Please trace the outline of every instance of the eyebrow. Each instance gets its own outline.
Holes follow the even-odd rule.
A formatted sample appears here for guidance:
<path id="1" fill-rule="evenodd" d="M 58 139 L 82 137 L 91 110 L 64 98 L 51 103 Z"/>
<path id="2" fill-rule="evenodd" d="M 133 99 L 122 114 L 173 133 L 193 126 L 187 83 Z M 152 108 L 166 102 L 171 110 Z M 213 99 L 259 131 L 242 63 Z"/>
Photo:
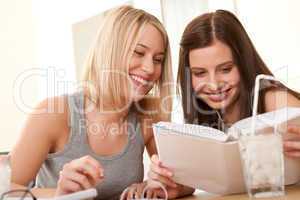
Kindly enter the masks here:
<path id="1" fill-rule="evenodd" d="M 234 62 L 230 60 L 231 61 L 226 61 L 217 65 L 216 64 L 216 68 L 217 68 L 230 64 L 234 64 Z M 192 71 L 193 70 L 200 70 L 203 68 L 199 67 L 201 68 L 197 67 L 190 67 Z"/>
<path id="2" fill-rule="evenodd" d="M 230 61 L 226 61 L 222 63 L 217 65 L 216 68 L 221 67 L 225 65 L 231 64 L 235 64 L 234 63 L 231 59 Z"/>
<path id="3" fill-rule="evenodd" d="M 149 49 L 149 47 L 143 44 L 139 43 L 137 45 L 141 46 L 147 49 Z"/>
<path id="4" fill-rule="evenodd" d="M 149 49 L 151 49 L 149 47 L 143 44 L 140 43 L 136 44 L 144 48 Z M 165 55 L 165 53 L 164 52 L 161 52 L 157 53 L 157 55 Z"/>

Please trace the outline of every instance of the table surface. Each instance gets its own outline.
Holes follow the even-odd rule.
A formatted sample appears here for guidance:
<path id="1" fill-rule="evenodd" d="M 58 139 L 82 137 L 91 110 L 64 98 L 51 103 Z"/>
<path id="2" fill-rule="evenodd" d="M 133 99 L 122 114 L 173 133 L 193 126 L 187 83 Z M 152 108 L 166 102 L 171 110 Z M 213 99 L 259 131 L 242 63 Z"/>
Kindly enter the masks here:
<path id="1" fill-rule="evenodd" d="M 199 192 L 194 195 L 183 198 L 179 198 L 182 200 L 249 200 L 249 198 L 247 194 L 238 194 L 234 195 L 220 196 L 207 193 L 203 192 Z M 286 187 L 286 194 L 284 197 L 274 198 L 264 198 L 260 200 L 279 200 L 277 199 L 284 200 L 300 200 L 300 185 L 293 185 L 295 186 L 290 186 Z M 33 191 L 37 197 L 53 197 L 55 190 L 51 189 L 33 189 Z M 16 189 L 20 186 L 16 186 L 15 189 Z"/>
<path id="2" fill-rule="evenodd" d="M 185 198 L 181 198 L 181 200 L 248 200 L 250 199 L 247 194 L 240 194 L 224 196 L 220 196 L 209 194 L 202 192 L 204 193 L 199 193 L 195 195 L 186 197 Z M 263 198 L 260 200 L 279 200 L 277 199 L 284 200 L 300 200 L 300 186 L 298 185 L 296 186 L 290 186 L 286 187 L 286 194 L 284 197 L 270 198 Z"/>

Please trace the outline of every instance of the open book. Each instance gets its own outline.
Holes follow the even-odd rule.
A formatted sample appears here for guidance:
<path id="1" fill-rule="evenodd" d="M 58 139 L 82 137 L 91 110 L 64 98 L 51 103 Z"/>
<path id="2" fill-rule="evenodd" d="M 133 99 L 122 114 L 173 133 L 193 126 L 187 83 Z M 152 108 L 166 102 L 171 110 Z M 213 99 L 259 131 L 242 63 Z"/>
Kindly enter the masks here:
<path id="1" fill-rule="evenodd" d="M 211 193 L 222 194 L 228 194 L 246 192 L 245 188 L 241 162 L 238 144 L 236 140 L 236 131 L 239 130 L 241 134 L 249 134 L 251 129 L 251 123 L 252 117 L 237 122 L 229 128 L 227 134 L 216 129 L 199 125 L 183 124 L 178 124 L 167 122 L 160 122 L 153 125 L 154 134 L 160 160 L 168 167 L 174 171 L 174 181 L 181 184 L 204 190 Z M 261 131 L 278 125 L 280 131 L 286 134 L 282 137 L 293 137 L 293 134 L 286 133 L 287 124 L 293 124 L 300 125 L 300 108 L 291 107 L 287 107 L 275 111 L 257 115 L 255 127 L 256 131 Z M 297 183 L 300 179 L 300 160 L 293 159 L 285 157 L 285 185 Z"/>

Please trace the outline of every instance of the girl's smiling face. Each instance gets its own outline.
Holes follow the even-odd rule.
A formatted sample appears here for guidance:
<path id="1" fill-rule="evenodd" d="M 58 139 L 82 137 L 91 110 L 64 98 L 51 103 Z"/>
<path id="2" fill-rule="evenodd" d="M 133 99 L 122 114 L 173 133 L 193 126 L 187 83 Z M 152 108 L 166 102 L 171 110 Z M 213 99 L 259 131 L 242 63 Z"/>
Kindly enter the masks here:
<path id="1" fill-rule="evenodd" d="M 162 35 L 157 28 L 150 24 L 148 24 L 141 35 L 135 48 L 131 60 L 129 68 L 129 74 L 132 84 L 133 93 L 132 100 L 137 101 L 144 97 L 152 88 L 154 83 L 160 78 L 162 70 L 162 66 L 164 61 L 165 51 L 164 41 Z"/>
<path id="2" fill-rule="evenodd" d="M 207 47 L 194 49 L 189 52 L 189 59 L 192 81 L 192 86 L 198 97 L 213 109 L 224 109 L 229 107 L 236 103 L 239 97 L 240 91 L 240 74 L 237 67 L 234 62 L 231 50 L 227 45 L 217 40 L 215 40 L 212 45 Z"/>

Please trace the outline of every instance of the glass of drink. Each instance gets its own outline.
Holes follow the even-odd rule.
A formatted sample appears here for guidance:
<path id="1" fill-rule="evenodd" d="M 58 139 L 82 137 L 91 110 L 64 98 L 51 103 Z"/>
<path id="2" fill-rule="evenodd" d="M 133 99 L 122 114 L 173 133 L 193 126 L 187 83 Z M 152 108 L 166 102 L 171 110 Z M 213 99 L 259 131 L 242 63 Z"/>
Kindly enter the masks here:
<path id="1" fill-rule="evenodd" d="M 271 197 L 282 196 L 285 194 L 284 189 L 284 162 L 283 158 L 282 135 L 277 131 L 276 127 L 270 127 L 263 130 L 256 130 L 254 134 L 239 134 L 239 146 L 245 181 L 247 188 L 248 193 L 251 198 L 258 198 Z"/>

